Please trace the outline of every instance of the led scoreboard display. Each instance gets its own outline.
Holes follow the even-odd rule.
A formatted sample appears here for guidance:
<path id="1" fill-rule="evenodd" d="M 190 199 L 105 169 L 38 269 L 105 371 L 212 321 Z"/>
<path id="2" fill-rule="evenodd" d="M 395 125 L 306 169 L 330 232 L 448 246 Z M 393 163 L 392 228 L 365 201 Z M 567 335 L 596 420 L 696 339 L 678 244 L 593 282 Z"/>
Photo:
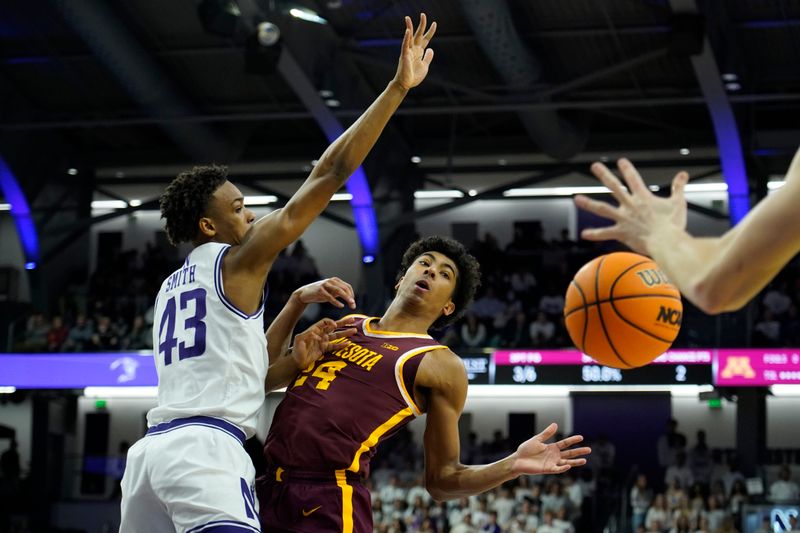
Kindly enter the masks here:
<path id="1" fill-rule="evenodd" d="M 658 385 L 707 384 L 713 383 L 711 374 L 712 350 L 670 350 L 648 365 L 636 369 L 622 370 L 601 365 L 577 350 L 497 350 L 493 356 L 494 384 L 519 385 L 541 384 L 550 385 Z"/>

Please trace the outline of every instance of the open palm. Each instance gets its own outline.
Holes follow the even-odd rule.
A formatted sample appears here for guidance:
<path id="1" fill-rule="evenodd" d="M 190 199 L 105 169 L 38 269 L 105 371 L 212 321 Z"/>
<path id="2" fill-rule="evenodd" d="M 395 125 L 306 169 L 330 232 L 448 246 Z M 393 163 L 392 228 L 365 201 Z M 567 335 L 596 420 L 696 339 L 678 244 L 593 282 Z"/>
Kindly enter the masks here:
<path id="1" fill-rule="evenodd" d="M 566 472 L 572 467 L 585 465 L 586 460 L 583 456 L 588 455 L 591 451 L 590 447 L 572 448 L 572 446 L 581 442 L 584 438 L 579 435 L 571 436 L 554 443 L 546 443 L 556 432 L 558 428 L 557 424 L 552 423 L 544 431 L 521 444 L 517 449 L 513 466 L 514 472 L 518 474 L 557 474 Z"/>
<path id="2" fill-rule="evenodd" d="M 406 30 L 404 36 L 395 80 L 406 89 L 410 89 L 420 84 L 427 75 L 434 53 L 432 49 L 426 49 L 435 32 L 438 25 L 434 21 L 426 33 L 427 19 L 423 12 L 420 16 L 420 23 L 415 32 L 410 16 L 405 17 Z"/>
<path id="3" fill-rule="evenodd" d="M 673 180 L 671 195 L 666 198 L 658 197 L 652 194 L 632 163 L 626 159 L 621 159 L 618 163 L 618 167 L 628 187 L 627 191 L 619 179 L 602 163 L 592 164 L 592 172 L 610 190 L 620 206 L 615 207 L 605 202 L 597 201 L 581 195 L 574 198 L 578 207 L 614 222 L 612 226 L 583 230 L 582 237 L 588 240 L 619 240 L 637 252 L 646 253 L 646 241 L 649 234 L 656 228 L 669 224 L 685 230 L 687 219 L 687 205 L 684 195 L 684 190 L 689 175 L 685 172 L 678 173 Z"/>

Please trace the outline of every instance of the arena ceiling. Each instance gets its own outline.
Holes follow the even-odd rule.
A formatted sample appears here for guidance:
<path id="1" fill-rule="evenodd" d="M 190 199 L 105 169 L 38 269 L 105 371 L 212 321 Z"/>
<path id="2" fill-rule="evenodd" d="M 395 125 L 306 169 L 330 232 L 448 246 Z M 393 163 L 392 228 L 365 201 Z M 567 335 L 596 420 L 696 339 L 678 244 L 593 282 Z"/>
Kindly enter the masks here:
<path id="1" fill-rule="evenodd" d="M 495 194 L 507 183 L 588 184 L 587 161 L 630 154 L 665 181 L 677 165 L 709 179 L 720 179 L 720 165 L 709 100 L 730 108 L 735 116 L 752 190 L 763 189 L 770 174 L 782 174 L 800 140 L 800 3 L 789 0 L 670 1 L 652 0 L 451 0 L 407 1 L 377 0 L 237 0 L 36 1 L 0 3 L 0 151 L 11 163 L 37 208 L 45 209 L 46 187 L 71 181 L 90 183 L 92 198 L 153 198 L 175 172 L 192 162 L 211 160 L 233 164 L 234 175 L 253 191 L 290 193 L 327 145 L 314 104 L 322 103 L 346 127 L 384 87 L 395 69 L 404 15 L 425 12 L 440 25 L 432 46 L 436 54 L 429 78 L 409 95 L 365 168 L 378 196 L 410 174 L 418 178 L 419 187 L 474 189 Z M 267 49 L 253 44 L 256 23 L 270 20 L 281 29 L 281 42 Z M 713 68 L 698 69 L 690 57 L 709 45 Z M 291 9 L 317 13 L 328 23 L 316 24 L 289 15 Z M 283 52 L 295 59 L 301 73 L 292 75 L 278 63 Z M 211 13 L 204 26 L 199 12 Z"/>

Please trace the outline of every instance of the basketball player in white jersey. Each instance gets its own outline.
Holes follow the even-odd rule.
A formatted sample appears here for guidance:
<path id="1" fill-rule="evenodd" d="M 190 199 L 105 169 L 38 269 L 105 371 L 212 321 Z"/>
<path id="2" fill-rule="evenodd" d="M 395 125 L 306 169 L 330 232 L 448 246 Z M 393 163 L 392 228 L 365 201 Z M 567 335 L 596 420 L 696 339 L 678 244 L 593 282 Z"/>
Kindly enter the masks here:
<path id="1" fill-rule="evenodd" d="M 688 179 L 687 172 L 679 172 L 674 179 L 670 198 L 660 198 L 652 194 L 632 163 L 626 159 L 619 160 L 618 165 L 628 190 L 603 163 L 592 164 L 592 172 L 612 191 L 619 207 L 578 195 L 574 201 L 581 208 L 615 222 L 610 227 L 586 229 L 581 233 L 584 239 L 597 241 L 614 239 L 622 242 L 635 251 L 651 256 L 686 298 L 710 315 L 740 309 L 762 289 L 800 250 L 800 224 L 797 216 L 800 197 L 800 150 L 798 150 L 786 174 L 783 187 L 766 197 L 735 226 L 720 237 L 694 237 L 685 230 L 687 207 L 683 192 Z"/>
<path id="2" fill-rule="evenodd" d="M 268 354 L 262 320 L 265 280 L 279 252 L 298 238 L 325 208 L 332 197 L 364 159 L 408 91 L 424 80 L 434 53 L 426 47 L 436 30 L 436 22 L 426 31 L 426 19 L 423 13 L 416 33 L 409 17 L 405 19 L 406 27 L 396 76 L 368 110 L 324 152 L 306 181 L 284 207 L 257 221 L 245 204 L 242 193 L 227 178 L 226 168 L 218 166 L 197 167 L 178 176 L 167 188 L 159 203 L 171 243 L 192 242 L 195 247 L 182 266 L 164 281 L 156 299 L 154 322 L 154 353 L 159 380 L 158 405 L 148 413 L 148 434 L 130 449 L 122 486 L 121 532 L 260 532 L 257 503 L 254 496 L 254 468 L 243 448 L 244 440 L 255 434 L 257 416 L 266 389 L 290 380 L 303 356 L 279 358 L 268 375 Z M 325 335 L 337 327 L 328 321 L 309 335 L 305 352 L 321 352 L 325 347 Z M 331 284 L 318 290 L 317 298 L 328 300 L 344 299 L 353 308 L 352 290 Z"/>

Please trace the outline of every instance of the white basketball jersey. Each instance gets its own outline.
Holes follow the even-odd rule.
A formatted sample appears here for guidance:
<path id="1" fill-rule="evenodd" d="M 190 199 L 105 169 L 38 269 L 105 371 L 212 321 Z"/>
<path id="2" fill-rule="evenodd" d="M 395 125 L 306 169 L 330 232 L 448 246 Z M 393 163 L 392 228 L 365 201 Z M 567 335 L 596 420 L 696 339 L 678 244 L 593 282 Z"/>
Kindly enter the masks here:
<path id="1" fill-rule="evenodd" d="M 154 354 L 158 376 L 158 406 L 148 412 L 148 425 L 153 426 L 179 418 L 206 416 L 224 419 L 242 429 L 248 438 L 255 434 L 257 416 L 264 399 L 264 384 L 268 368 L 268 358 L 262 318 L 264 301 L 255 314 L 249 315 L 236 308 L 225 296 L 222 278 L 222 261 L 231 246 L 218 243 L 207 243 L 194 249 L 181 267 L 163 282 L 156 300 L 153 328 Z"/>

